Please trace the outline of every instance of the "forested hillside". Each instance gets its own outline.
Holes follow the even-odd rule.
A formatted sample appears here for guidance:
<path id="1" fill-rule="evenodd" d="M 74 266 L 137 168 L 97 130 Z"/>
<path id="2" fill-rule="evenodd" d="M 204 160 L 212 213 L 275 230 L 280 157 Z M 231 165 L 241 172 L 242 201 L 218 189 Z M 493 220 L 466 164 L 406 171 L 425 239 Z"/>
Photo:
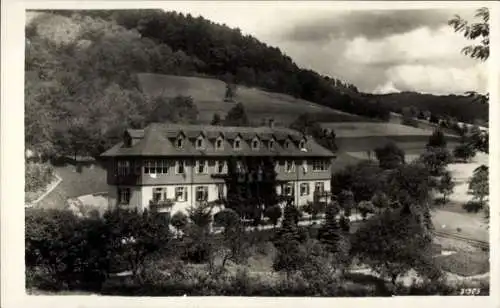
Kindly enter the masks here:
<path id="1" fill-rule="evenodd" d="M 387 119 L 390 110 L 398 108 L 385 103 L 385 96 L 375 96 L 359 93 L 355 86 L 343 81 L 300 68 L 287 56 L 277 48 L 261 43 L 254 37 L 242 35 L 240 30 L 216 24 L 205 19 L 159 10 L 126 10 L 120 11 L 73 11 L 29 12 L 30 20 L 26 26 L 26 114 L 26 146 L 50 154 L 54 153 L 87 155 L 97 155 L 117 140 L 125 127 L 142 127 L 152 120 L 163 120 L 196 122 L 198 112 L 192 98 L 188 97 L 168 98 L 160 96 L 150 97 L 141 91 L 137 79 L 138 73 L 152 73 L 169 75 L 214 77 L 230 84 L 235 83 L 274 92 L 282 93 L 347 112 L 383 120 Z M 463 113 L 460 108 L 454 116 L 463 120 L 473 120 L 474 114 L 468 109 Z"/>

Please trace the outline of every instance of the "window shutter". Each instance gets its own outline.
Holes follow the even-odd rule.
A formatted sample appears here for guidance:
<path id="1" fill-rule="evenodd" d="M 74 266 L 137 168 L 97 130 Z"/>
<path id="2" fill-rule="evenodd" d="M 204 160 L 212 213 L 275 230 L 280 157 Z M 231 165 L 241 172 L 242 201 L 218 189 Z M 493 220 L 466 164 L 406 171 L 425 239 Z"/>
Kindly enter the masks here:
<path id="1" fill-rule="evenodd" d="M 187 189 L 184 188 L 183 190 L 184 192 L 184 201 L 187 201 L 188 200 L 188 196 Z"/>

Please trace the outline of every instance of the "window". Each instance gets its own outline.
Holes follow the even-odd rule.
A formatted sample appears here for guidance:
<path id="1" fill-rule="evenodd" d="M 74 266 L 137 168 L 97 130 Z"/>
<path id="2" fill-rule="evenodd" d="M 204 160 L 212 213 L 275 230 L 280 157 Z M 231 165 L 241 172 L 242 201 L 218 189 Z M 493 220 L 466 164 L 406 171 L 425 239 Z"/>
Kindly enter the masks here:
<path id="1" fill-rule="evenodd" d="M 304 174 L 305 173 L 309 172 L 308 171 L 308 167 L 307 160 L 303 160 L 302 166 Z"/>
<path id="2" fill-rule="evenodd" d="M 269 149 L 273 150 L 274 148 L 275 143 L 274 140 L 270 140 L 269 143 Z"/>
<path id="3" fill-rule="evenodd" d="M 118 175 L 125 175 L 129 174 L 130 170 L 130 163 L 129 161 L 119 160 L 117 163 L 117 169 Z"/>
<path id="4" fill-rule="evenodd" d="M 259 148 L 259 140 L 254 139 L 252 142 L 252 149 L 254 150 L 258 150 Z"/>
<path id="5" fill-rule="evenodd" d="M 180 186 L 182 187 L 176 187 L 175 190 L 175 200 L 178 202 L 183 202 L 187 201 L 187 191 L 186 187 Z"/>
<path id="6" fill-rule="evenodd" d="M 197 160 L 196 163 L 196 173 L 201 174 L 206 173 L 206 166 L 207 164 L 205 160 Z"/>
<path id="7" fill-rule="evenodd" d="M 315 182 L 315 193 L 323 193 L 324 191 L 324 182 Z"/>
<path id="8" fill-rule="evenodd" d="M 313 163 L 313 171 L 327 171 L 328 169 L 328 162 L 325 160 L 314 160 Z"/>
<path id="9" fill-rule="evenodd" d="M 221 200 L 225 198 L 224 189 L 224 184 L 217 184 L 217 187 L 218 199 Z"/>
<path id="10" fill-rule="evenodd" d="M 162 187 L 158 188 L 153 188 L 153 200 L 154 202 L 163 201 L 167 200 L 167 188 L 165 187 Z"/>
<path id="11" fill-rule="evenodd" d="M 238 160 L 236 163 L 236 171 L 239 173 L 244 173 L 245 171 L 245 167 L 242 161 Z"/>
<path id="12" fill-rule="evenodd" d="M 144 173 L 147 174 L 168 174 L 169 164 L 168 160 L 147 160 L 145 161 L 144 162 Z"/>
<path id="13" fill-rule="evenodd" d="M 118 188 L 118 204 L 129 204 L 130 200 L 130 188 Z"/>
<path id="14" fill-rule="evenodd" d="M 288 149 L 289 149 L 290 145 L 290 143 L 287 139 L 287 141 L 285 141 L 285 148 Z"/>
<path id="15" fill-rule="evenodd" d="M 216 167 L 215 165 L 216 170 L 214 171 L 218 174 L 220 174 L 224 173 L 225 161 L 216 161 Z"/>
<path id="16" fill-rule="evenodd" d="M 238 137 L 238 139 L 235 139 L 234 142 L 234 149 L 239 150 L 241 147 L 241 141 Z"/>
<path id="17" fill-rule="evenodd" d="M 182 161 L 177 161 L 176 166 L 176 173 L 179 174 L 184 174 L 185 172 L 185 162 L 181 160 Z"/>
<path id="18" fill-rule="evenodd" d="M 288 183 L 284 185 L 283 190 L 283 194 L 286 196 L 293 196 L 293 185 L 290 183 Z"/>
<path id="19" fill-rule="evenodd" d="M 303 139 L 301 142 L 300 140 L 299 147 L 301 149 L 305 149 L 305 142 Z"/>
<path id="20" fill-rule="evenodd" d="M 300 186 L 300 194 L 301 196 L 305 196 L 309 195 L 310 191 L 309 187 L 310 189 L 309 183 L 301 183 Z"/>
<path id="21" fill-rule="evenodd" d="M 176 140 L 176 144 L 177 148 L 182 148 L 183 146 L 183 141 L 184 141 L 182 137 L 180 137 Z"/>
<path id="22" fill-rule="evenodd" d="M 208 199 L 208 187 L 206 186 L 198 186 L 196 189 L 196 201 L 200 202 L 201 201 L 207 201 Z"/>
<path id="23" fill-rule="evenodd" d="M 289 173 L 294 172 L 295 168 L 295 162 L 293 161 L 285 161 L 285 171 Z"/>
<path id="24" fill-rule="evenodd" d="M 198 137 L 198 139 L 196 141 L 196 149 L 202 149 L 203 147 L 203 137 Z"/>
<path id="25" fill-rule="evenodd" d="M 221 137 L 220 137 L 216 140 L 216 144 L 215 146 L 217 150 L 219 150 L 223 149 L 223 141 Z"/>

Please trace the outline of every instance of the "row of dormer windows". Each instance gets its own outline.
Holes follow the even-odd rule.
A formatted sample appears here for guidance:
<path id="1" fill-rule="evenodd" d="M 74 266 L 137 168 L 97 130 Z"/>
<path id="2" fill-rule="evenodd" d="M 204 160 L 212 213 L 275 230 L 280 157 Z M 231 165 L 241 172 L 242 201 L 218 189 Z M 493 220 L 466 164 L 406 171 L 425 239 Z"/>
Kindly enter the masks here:
<path id="1" fill-rule="evenodd" d="M 195 148 L 200 150 L 205 148 L 205 139 L 201 136 L 196 139 L 195 144 Z M 259 150 L 261 146 L 261 141 L 255 137 L 250 144 L 252 150 Z M 224 150 L 224 145 L 222 137 L 217 137 L 215 144 L 215 150 Z M 238 136 L 233 142 L 232 147 L 236 150 L 240 150 L 241 148 L 242 141 Z M 181 137 L 178 137 L 175 142 L 176 147 L 180 149 L 184 147 L 185 138 Z M 275 149 L 275 140 L 270 140 L 268 143 L 268 147 L 271 151 Z M 300 149 L 304 149 L 306 144 L 305 140 L 301 140 L 298 145 Z M 292 143 L 287 139 L 284 144 L 285 149 L 289 149 Z"/>

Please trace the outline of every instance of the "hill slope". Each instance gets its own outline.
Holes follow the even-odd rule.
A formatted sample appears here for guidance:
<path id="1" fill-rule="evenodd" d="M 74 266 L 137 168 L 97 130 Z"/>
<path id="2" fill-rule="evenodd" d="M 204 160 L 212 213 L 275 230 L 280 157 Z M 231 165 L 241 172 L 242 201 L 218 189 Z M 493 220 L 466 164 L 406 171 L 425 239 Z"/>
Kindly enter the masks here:
<path id="1" fill-rule="evenodd" d="M 250 120 L 255 125 L 261 125 L 263 121 L 273 117 L 276 124 L 287 126 L 297 118 L 299 114 L 308 113 L 315 115 L 321 115 L 322 120 L 326 122 L 368 122 L 374 120 L 340 111 L 301 99 L 298 99 L 286 94 L 268 92 L 260 89 L 240 85 L 237 88 L 235 101 L 243 104 Z M 223 101 L 226 88 L 225 82 L 212 78 L 190 77 L 147 73 L 137 74 L 140 87 L 145 94 L 151 96 L 163 95 L 168 97 L 183 96 L 191 96 L 199 112 L 199 120 L 204 123 L 209 123 L 216 112 L 223 117 L 236 103 Z"/>

